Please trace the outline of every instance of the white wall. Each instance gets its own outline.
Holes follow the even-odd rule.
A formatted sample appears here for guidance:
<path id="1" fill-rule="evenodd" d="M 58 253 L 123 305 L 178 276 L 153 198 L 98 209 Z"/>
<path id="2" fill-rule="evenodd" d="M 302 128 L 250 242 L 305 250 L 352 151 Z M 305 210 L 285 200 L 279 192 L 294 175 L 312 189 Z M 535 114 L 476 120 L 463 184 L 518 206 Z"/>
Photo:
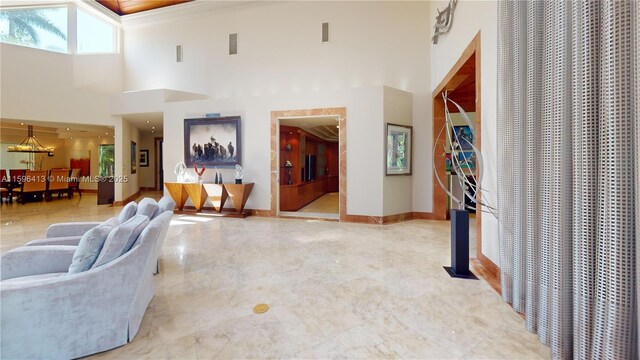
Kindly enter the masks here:
<path id="1" fill-rule="evenodd" d="M 121 186 L 121 194 L 118 194 L 118 188 L 116 185 L 116 193 L 115 200 L 118 201 L 124 200 L 133 195 L 140 190 L 139 181 L 139 154 L 135 154 L 136 158 L 136 173 L 132 175 L 131 152 L 131 142 L 136 142 L 138 153 L 140 148 L 140 130 L 127 121 L 122 119 L 122 142 L 120 146 L 116 140 L 116 157 L 118 157 L 118 146 L 121 150 L 122 158 L 123 160 L 120 166 L 120 175 L 116 170 L 116 179 L 122 179 Z M 118 130 L 116 127 L 116 134 L 118 134 Z M 119 166 L 116 162 L 116 168 Z"/>
<path id="2" fill-rule="evenodd" d="M 413 206 L 413 175 L 401 175 L 385 176 L 385 170 L 384 161 L 381 161 L 381 165 L 383 178 L 383 215 L 391 215 L 412 212 Z M 412 126 L 412 94 L 392 88 L 384 87 L 383 134 L 384 139 L 387 123 L 402 125 Z M 380 156 L 383 160 L 386 150 L 383 146 L 383 150 Z"/>
<path id="3" fill-rule="evenodd" d="M 122 54 L 80 55 L 64 54 L 8 44 L 0 43 L 0 94 L 0 118 L 11 119 L 114 126 L 120 118 L 111 115 L 110 104 L 111 95 L 122 92 L 123 66 Z M 121 167 L 124 160 L 121 158 L 122 150 L 116 147 L 116 168 Z M 121 193 L 118 189 L 120 185 L 116 183 L 116 194 Z M 95 188 L 95 185 L 86 184 L 87 188 Z"/>
<path id="4" fill-rule="evenodd" d="M 164 165 L 166 181 L 175 181 L 174 167 L 179 161 L 183 161 L 183 119 L 201 116 L 208 112 L 220 112 L 223 116 L 238 115 L 242 116 L 242 165 L 244 169 L 244 183 L 254 182 L 255 186 L 247 204 L 247 208 L 256 209 L 270 209 L 270 196 L 271 110 L 302 109 L 332 107 L 347 107 L 347 210 L 349 214 L 360 215 L 382 215 L 382 198 L 371 195 L 382 193 L 382 176 L 378 176 L 382 165 L 383 140 L 382 123 L 382 87 L 368 87 L 336 91 L 263 97 L 249 97 L 188 102 L 168 103 L 164 118 Z M 218 169 L 226 182 L 234 178 L 234 169 Z M 213 182 L 215 172 L 208 169 L 204 174 L 204 182 Z"/>
<path id="5" fill-rule="evenodd" d="M 155 161 L 154 138 L 154 134 L 150 132 L 146 132 L 140 131 L 140 141 L 138 144 L 138 149 L 139 151 L 144 149 L 149 150 L 149 156 L 148 160 L 149 166 L 145 167 L 139 166 L 138 170 L 139 172 L 139 186 L 147 188 L 155 188 Z"/>
<path id="6" fill-rule="evenodd" d="M 113 125 L 114 121 L 109 112 L 109 98 L 111 94 L 122 91 L 122 56 L 118 54 L 96 55 L 70 55 L 2 43 L 0 47 L 0 71 L 1 75 L 0 88 L 2 95 L 0 99 L 0 118 L 90 124 Z"/>
<path id="7" fill-rule="evenodd" d="M 497 125 L 496 121 L 497 107 L 497 1 L 476 1 L 462 0 L 457 3 L 452 29 L 448 34 L 440 36 L 437 45 L 431 45 L 430 55 L 431 65 L 431 92 L 440 83 L 478 32 L 481 31 L 481 110 L 481 135 L 482 151 L 485 167 L 485 171 L 481 187 L 486 190 L 484 194 L 491 205 L 497 206 Z M 499 253 L 497 220 L 491 214 L 482 214 L 482 252 L 494 262 L 499 265 Z M 431 3 L 431 19 L 437 15 L 437 8 L 444 9 L 449 2 L 435 1 Z"/>
<path id="8" fill-rule="evenodd" d="M 212 100 L 166 103 L 164 137 L 166 180 L 174 177 L 172 169 L 182 158 L 183 118 L 214 112 L 243 116 L 243 165 L 246 169 L 245 182 L 254 181 L 256 185 L 246 207 L 257 209 L 270 209 L 270 111 L 347 106 L 348 167 L 347 172 L 347 213 L 355 215 L 384 215 L 382 195 L 384 177 L 381 173 L 384 135 L 382 125 L 382 84 L 413 93 L 413 122 L 415 127 L 414 180 L 420 185 L 415 188 L 413 206 L 419 211 L 430 211 L 432 207 L 429 146 L 431 135 L 429 83 L 429 4 L 425 2 L 271 2 L 238 7 L 152 24 L 124 27 L 125 90 L 141 90 L 164 88 L 188 91 L 208 95 Z M 238 55 L 228 55 L 228 33 L 239 33 Z M 321 23 L 329 21 L 330 25 L 330 43 L 320 43 Z M 183 45 L 184 63 L 175 62 L 175 45 Z M 223 173 L 225 179 L 233 179 L 233 170 Z"/>

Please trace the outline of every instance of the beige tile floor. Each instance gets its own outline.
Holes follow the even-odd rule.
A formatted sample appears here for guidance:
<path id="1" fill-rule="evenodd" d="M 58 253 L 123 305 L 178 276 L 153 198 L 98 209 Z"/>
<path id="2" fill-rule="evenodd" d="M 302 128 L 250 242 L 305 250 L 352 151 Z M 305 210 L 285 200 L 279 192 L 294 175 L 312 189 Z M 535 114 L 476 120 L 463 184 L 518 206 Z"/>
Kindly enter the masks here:
<path id="1" fill-rule="evenodd" d="M 311 203 L 305 206 L 299 210 L 299 212 L 318 213 L 326 213 L 339 214 L 339 192 L 333 192 L 331 193 L 327 193 L 322 196 Z"/>
<path id="2" fill-rule="evenodd" d="M 322 358 L 547 359 L 550 352 L 537 341 L 536 336 L 525 331 L 522 319 L 483 281 L 451 279 L 441 267 L 449 263 L 449 223 L 417 220 L 383 226 L 303 220 L 250 217 L 244 219 L 223 219 L 200 215 L 181 215 L 175 214 L 161 257 L 161 272 L 155 278 L 155 296 L 146 313 L 140 330 L 131 344 L 94 356 L 99 358 L 132 359 Z M 3 206 L 0 212 L 2 253 L 42 235 L 48 223 L 73 220 L 101 220 L 117 214 L 121 208 L 95 205 L 95 196 L 85 195 L 82 199 L 58 200 L 49 203 Z M 266 314 L 252 314 L 252 307 L 259 303 L 267 303 L 272 307 Z"/>

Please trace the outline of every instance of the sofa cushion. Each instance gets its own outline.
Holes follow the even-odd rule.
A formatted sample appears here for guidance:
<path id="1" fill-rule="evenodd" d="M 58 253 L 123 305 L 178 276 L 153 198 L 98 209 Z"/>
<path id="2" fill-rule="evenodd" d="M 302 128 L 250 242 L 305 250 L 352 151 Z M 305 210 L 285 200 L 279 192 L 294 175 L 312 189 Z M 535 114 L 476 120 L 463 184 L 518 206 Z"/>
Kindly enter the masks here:
<path id="1" fill-rule="evenodd" d="M 25 246 L 30 246 L 53 245 L 64 245 L 77 246 L 82 236 L 66 236 L 62 237 L 54 237 L 50 238 L 40 239 L 33 240 L 25 244 Z"/>
<path id="2" fill-rule="evenodd" d="M 72 263 L 69 268 L 69 273 L 79 273 L 90 269 L 96 260 L 109 233 L 114 229 L 112 226 L 105 224 L 101 224 L 88 231 L 82 236 L 74 253 Z"/>
<path id="3" fill-rule="evenodd" d="M 98 257 L 91 268 L 94 268 L 103 265 L 117 258 L 129 250 L 134 242 L 149 222 L 149 217 L 142 215 L 135 215 L 134 217 L 116 227 L 110 232 Z"/>
<path id="4" fill-rule="evenodd" d="M 3 284 L 21 282 L 26 281 L 30 281 L 56 278 L 65 275 L 69 274 L 67 273 L 47 273 L 43 274 L 39 274 L 26 276 L 17 277 L 8 279 L 2 281 Z"/>
<path id="5" fill-rule="evenodd" d="M 118 216 L 118 223 L 120 224 L 125 222 L 131 218 L 136 214 L 137 208 L 138 205 L 134 202 L 129 202 L 131 203 L 126 204 L 123 208 Z"/>
<path id="6" fill-rule="evenodd" d="M 136 213 L 136 215 L 146 215 L 149 219 L 153 218 L 158 209 L 158 204 L 154 199 L 150 198 L 144 198 L 138 203 L 138 207 Z"/>
<path id="7" fill-rule="evenodd" d="M 158 209 L 154 215 L 154 218 L 158 216 L 160 214 L 166 211 L 173 211 L 175 208 L 176 204 L 170 196 L 163 196 L 158 203 Z"/>
<path id="8" fill-rule="evenodd" d="M 101 225 L 108 225 L 114 227 L 118 226 L 120 223 L 120 222 L 117 217 L 112 217 L 101 223 Z"/>

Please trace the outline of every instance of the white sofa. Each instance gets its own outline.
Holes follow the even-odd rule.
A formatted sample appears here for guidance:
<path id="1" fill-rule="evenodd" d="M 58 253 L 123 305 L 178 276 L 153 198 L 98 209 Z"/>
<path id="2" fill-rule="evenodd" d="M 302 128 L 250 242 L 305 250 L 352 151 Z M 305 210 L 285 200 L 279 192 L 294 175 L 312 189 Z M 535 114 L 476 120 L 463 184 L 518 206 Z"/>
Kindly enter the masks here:
<path id="1" fill-rule="evenodd" d="M 26 246 L 59 245 L 66 245 L 77 246 L 83 234 L 102 223 L 100 222 L 70 222 L 66 223 L 59 223 L 50 225 L 47 229 L 46 234 L 46 238 L 33 240 L 24 245 Z M 153 219 L 157 216 L 167 211 L 174 211 L 176 204 L 170 196 L 164 196 L 157 202 L 151 198 L 143 198 L 139 203 L 131 202 L 124 206 L 117 218 L 119 223 L 123 223 L 130 218 L 136 215 L 146 215 Z M 159 263 L 158 259 L 162 245 L 161 243 L 155 255 L 156 263 L 154 274 L 159 273 Z"/>
<path id="2" fill-rule="evenodd" d="M 1 269 L 0 293 L 1 323 L 0 351 L 4 359 L 76 358 L 115 348 L 131 341 L 138 332 L 144 313 L 153 296 L 153 273 L 156 267 L 156 255 L 167 233 L 173 212 L 167 211 L 154 218 L 144 229 L 130 250 L 108 263 L 77 274 L 67 274 L 76 246 L 60 245 L 26 246 L 11 251 L 3 255 L 0 263 Z"/>
<path id="3" fill-rule="evenodd" d="M 46 245 L 77 245 L 81 237 L 84 233 L 100 224 L 102 222 L 67 222 L 63 223 L 52 224 L 48 227 L 44 239 L 33 240 L 26 244 L 27 246 Z M 125 205 L 118 216 L 119 223 L 122 223 L 135 215 L 147 215 L 152 219 L 156 216 L 166 211 L 173 211 L 176 205 L 170 196 L 164 196 L 157 202 L 151 198 L 143 198 L 139 203 L 131 202 Z"/>

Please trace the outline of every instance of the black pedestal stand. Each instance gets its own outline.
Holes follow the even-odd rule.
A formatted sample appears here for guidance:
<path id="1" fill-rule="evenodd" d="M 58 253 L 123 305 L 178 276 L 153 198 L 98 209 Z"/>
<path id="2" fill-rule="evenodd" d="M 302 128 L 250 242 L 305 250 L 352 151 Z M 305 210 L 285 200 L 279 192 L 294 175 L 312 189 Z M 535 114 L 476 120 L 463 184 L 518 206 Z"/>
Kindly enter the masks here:
<path id="1" fill-rule="evenodd" d="M 458 278 L 472 279 L 479 280 L 473 273 L 469 271 L 469 213 L 465 210 L 450 209 L 451 225 L 451 267 L 444 266 L 444 268 L 451 277 Z"/>

